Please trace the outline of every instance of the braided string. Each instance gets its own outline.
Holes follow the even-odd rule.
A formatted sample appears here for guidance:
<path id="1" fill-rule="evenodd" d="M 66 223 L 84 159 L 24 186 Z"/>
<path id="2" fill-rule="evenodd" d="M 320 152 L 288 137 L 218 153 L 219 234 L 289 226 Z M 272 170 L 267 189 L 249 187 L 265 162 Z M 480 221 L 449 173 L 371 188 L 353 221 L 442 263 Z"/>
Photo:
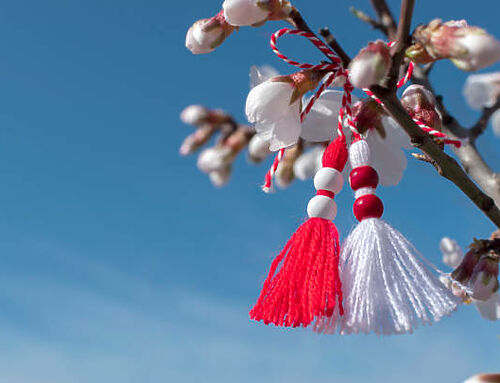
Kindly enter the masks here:
<path id="1" fill-rule="evenodd" d="M 411 119 L 425 132 L 434 137 L 438 138 L 442 140 L 444 144 L 450 144 L 460 149 L 462 142 L 458 140 L 449 139 L 447 135 L 441 132 L 430 127 L 421 121 L 414 118 Z M 397 88 L 401 88 L 411 79 L 413 72 L 414 68 L 414 64 L 410 60 L 407 71 L 404 77 L 397 82 Z M 385 107 L 383 103 L 371 90 L 367 88 L 363 88 L 363 91 L 370 97 L 383 107 Z M 388 44 L 391 46 L 395 43 L 393 42 Z"/>
<path id="2" fill-rule="evenodd" d="M 289 64 L 302 69 L 306 69 L 330 72 L 315 93 L 306 106 L 301 112 L 300 117 L 302 123 L 309 112 L 310 112 L 314 104 L 321 95 L 333 82 L 336 78 L 341 76 L 345 77 L 346 81 L 344 88 L 348 95 L 344 94 L 342 102 L 349 120 L 353 126 L 351 107 L 351 97 L 350 93 L 353 89 L 348 80 L 347 71 L 342 68 L 342 61 L 333 50 L 332 50 L 317 37 L 313 34 L 309 32 L 287 28 L 283 28 L 274 33 L 271 37 L 270 44 L 272 50 L 281 59 Z M 302 63 L 292 60 L 279 51 L 276 44 L 277 39 L 285 34 L 294 35 L 298 35 L 306 38 L 330 59 L 331 63 L 314 64 Z M 272 191 L 272 182 L 278 166 L 284 155 L 286 149 L 282 148 L 278 152 L 269 170 L 266 174 L 264 184 L 262 188 L 266 193 Z M 342 128 L 342 124 L 339 118 L 339 124 L 338 129 L 339 135 L 343 135 Z"/>

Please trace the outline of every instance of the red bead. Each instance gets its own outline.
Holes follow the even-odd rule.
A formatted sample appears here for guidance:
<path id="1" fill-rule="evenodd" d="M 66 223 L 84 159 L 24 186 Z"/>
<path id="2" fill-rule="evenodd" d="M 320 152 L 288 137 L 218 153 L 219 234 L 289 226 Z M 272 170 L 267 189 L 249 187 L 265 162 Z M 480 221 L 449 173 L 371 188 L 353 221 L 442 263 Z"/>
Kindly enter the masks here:
<path id="1" fill-rule="evenodd" d="M 369 166 L 363 166 L 355 168 L 351 172 L 349 178 L 351 187 L 354 191 L 364 187 L 369 187 L 376 188 L 378 184 L 379 180 L 378 174 L 375 169 Z"/>
<path id="2" fill-rule="evenodd" d="M 353 209 L 354 214 L 358 221 L 361 221 L 366 218 L 379 218 L 382 216 L 384 209 L 382 201 L 376 196 L 372 194 L 366 194 L 356 199 L 354 204 Z"/>

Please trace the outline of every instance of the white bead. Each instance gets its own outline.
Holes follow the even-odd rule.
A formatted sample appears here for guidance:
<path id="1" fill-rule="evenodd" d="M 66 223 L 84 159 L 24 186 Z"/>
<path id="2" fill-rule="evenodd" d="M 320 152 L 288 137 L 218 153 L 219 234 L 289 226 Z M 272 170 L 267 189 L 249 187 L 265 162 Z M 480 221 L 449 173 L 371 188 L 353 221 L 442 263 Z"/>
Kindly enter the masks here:
<path id="1" fill-rule="evenodd" d="M 357 167 L 371 165 L 372 161 L 371 160 L 371 156 L 370 149 L 367 142 L 364 140 L 359 140 L 350 146 L 349 154 L 350 164 L 353 169 Z"/>
<path id="2" fill-rule="evenodd" d="M 343 186 L 344 180 L 342 174 L 337 170 L 333 168 L 327 167 L 323 167 L 315 174 L 314 179 L 314 185 L 317 190 L 327 190 L 337 194 L 341 191 Z"/>
<path id="3" fill-rule="evenodd" d="M 337 211 L 337 207 L 335 201 L 329 197 L 320 195 L 315 195 L 309 202 L 307 208 L 308 217 L 312 218 L 317 217 L 332 220 L 335 218 Z"/>
<path id="4" fill-rule="evenodd" d="M 365 188 L 361 188 L 355 191 L 355 199 L 356 199 L 364 195 L 371 194 L 375 194 L 375 189 L 370 187 L 363 187 Z"/>

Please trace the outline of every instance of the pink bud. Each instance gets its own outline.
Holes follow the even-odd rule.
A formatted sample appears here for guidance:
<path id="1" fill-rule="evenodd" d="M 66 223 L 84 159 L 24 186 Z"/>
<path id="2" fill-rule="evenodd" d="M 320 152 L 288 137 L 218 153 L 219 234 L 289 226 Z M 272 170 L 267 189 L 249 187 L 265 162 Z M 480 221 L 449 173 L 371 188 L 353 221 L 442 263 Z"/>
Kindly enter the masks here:
<path id="1" fill-rule="evenodd" d="M 207 142 L 211 138 L 213 134 L 216 130 L 213 125 L 204 125 L 196 130 L 196 131 L 187 137 L 186 137 L 181 146 L 179 151 L 181 155 L 185 156 L 193 153 Z"/>
<path id="2" fill-rule="evenodd" d="M 484 29 L 477 27 L 468 25 L 465 20 L 443 22 L 439 19 L 435 19 L 428 24 L 417 28 L 414 34 L 415 44 L 407 49 L 407 55 L 413 60 L 420 63 L 426 63 L 442 59 L 449 58 L 460 69 L 467 71 L 475 71 L 491 65 L 500 60 L 500 42 L 490 35 Z"/>
<path id="3" fill-rule="evenodd" d="M 256 26 L 261 24 L 268 20 L 280 20 L 288 17 L 293 8 L 288 0 L 225 0 L 223 4 L 224 15 L 228 23 L 235 26 L 247 26 L 251 25 Z"/>
<path id="4" fill-rule="evenodd" d="M 420 85 L 411 85 L 402 93 L 401 102 L 411 117 L 426 124 L 428 126 L 436 130 L 441 131 L 442 127 L 441 117 L 437 111 L 435 98 L 432 93 Z"/>
<path id="5" fill-rule="evenodd" d="M 351 62 L 349 65 L 349 79 L 354 86 L 358 88 L 367 88 L 380 82 L 387 75 L 390 64 L 390 55 L 388 46 L 384 41 L 378 40 L 375 42 L 370 42 L 367 47 L 363 48 Z"/>
<path id="6" fill-rule="evenodd" d="M 211 52 L 225 40 L 227 36 L 232 33 L 234 27 L 227 23 L 224 17 L 222 10 L 220 13 L 213 17 L 196 21 L 187 32 L 185 46 L 194 54 L 202 54 Z"/>

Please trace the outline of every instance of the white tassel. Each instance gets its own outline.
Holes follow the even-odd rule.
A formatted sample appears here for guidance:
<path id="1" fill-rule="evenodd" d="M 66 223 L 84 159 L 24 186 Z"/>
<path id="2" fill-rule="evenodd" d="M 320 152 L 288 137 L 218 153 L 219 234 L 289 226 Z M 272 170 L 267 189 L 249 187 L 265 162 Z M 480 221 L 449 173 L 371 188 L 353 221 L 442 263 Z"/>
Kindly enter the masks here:
<path id="1" fill-rule="evenodd" d="M 410 333 L 421 324 L 429 324 L 454 311 L 460 300 L 449 291 L 432 271 L 434 267 L 426 260 L 427 265 L 422 262 L 423 258 L 413 246 L 402 234 L 380 219 L 383 209 L 380 200 L 373 195 L 361 209 L 356 201 L 354 211 L 360 222 L 346 239 L 341 251 L 340 267 L 342 284 L 344 314 L 341 318 L 337 311 L 333 317 L 318 319 L 314 331 L 328 333 L 339 332 L 343 334 L 358 333 L 373 333 L 385 335 Z M 358 141 L 351 146 L 350 159 L 354 170 L 351 176 L 351 184 L 354 189 L 360 191 L 365 189 L 372 194 L 375 186 L 373 180 L 373 168 L 361 170 L 360 166 L 370 166 L 369 148 L 364 141 Z M 378 206 L 374 208 L 366 207 L 367 203 Z M 358 167 L 357 180 L 353 175 Z"/>

